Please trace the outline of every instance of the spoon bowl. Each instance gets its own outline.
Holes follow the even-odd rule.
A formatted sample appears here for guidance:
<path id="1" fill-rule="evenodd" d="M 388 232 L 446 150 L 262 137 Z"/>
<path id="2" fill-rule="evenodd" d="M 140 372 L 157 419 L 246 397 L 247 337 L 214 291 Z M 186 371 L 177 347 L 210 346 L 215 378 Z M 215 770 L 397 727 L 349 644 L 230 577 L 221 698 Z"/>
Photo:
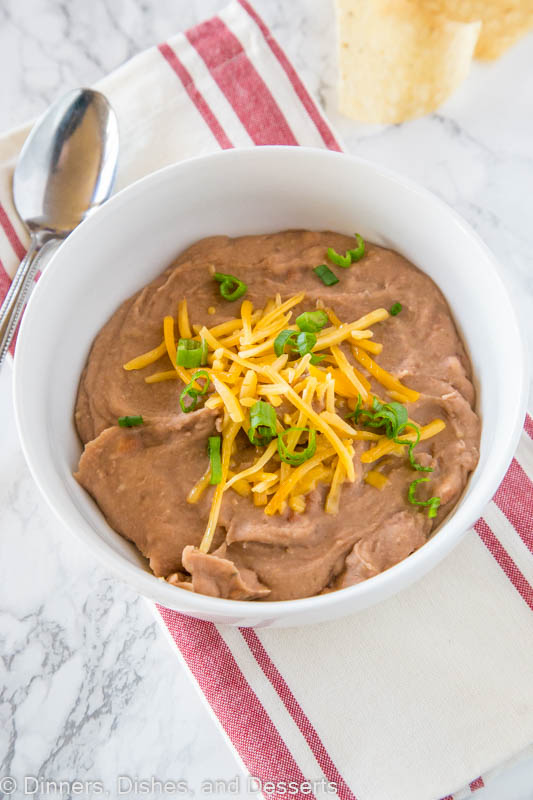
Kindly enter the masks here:
<path id="1" fill-rule="evenodd" d="M 54 103 L 32 129 L 21 151 L 15 170 L 13 181 L 13 194 L 16 210 L 32 235 L 31 245 L 26 256 L 21 263 L 0 311 L 0 365 L 4 359 L 14 334 L 37 270 L 38 254 L 53 239 L 63 239 L 85 218 L 111 195 L 118 160 L 119 142 L 117 118 L 105 96 L 91 89 L 75 89 Z"/>
<path id="2" fill-rule="evenodd" d="M 30 133 L 21 151 L 13 179 L 13 193 L 16 209 L 30 231 L 45 230 L 64 237 L 72 230 L 96 207 L 109 197 L 114 180 L 118 155 L 118 127 L 116 117 L 107 100 L 101 93 L 88 89 L 78 89 L 70 92 L 52 105 Z"/>

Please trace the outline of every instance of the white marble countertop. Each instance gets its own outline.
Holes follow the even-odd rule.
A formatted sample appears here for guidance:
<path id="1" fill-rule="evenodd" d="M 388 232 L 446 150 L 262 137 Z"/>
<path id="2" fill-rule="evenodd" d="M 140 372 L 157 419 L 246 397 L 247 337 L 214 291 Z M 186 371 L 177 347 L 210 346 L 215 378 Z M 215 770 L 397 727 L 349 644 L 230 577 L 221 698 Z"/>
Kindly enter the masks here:
<path id="1" fill-rule="evenodd" d="M 0 776 L 13 775 L 20 784 L 13 797 L 28 796 L 21 779 L 26 775 L 52 780 L 103 781 L 112 796 L 117 794 L 117 776 L 183 780 L 196 790 L 205 778 L 231 778 L 240 772 L 237 761 L 193 689 L 188 677 L 156 624 L 148 604 L 114 579 L 78 543 L 60 533 L 28 474 L 15 431 L 10 390 L 10 366 L 0 373 L 0 416 L 4 432 L 0 453 Z M 496 64 L 475 65 L 467 82 L 438 113 L 402 126 L 366 126 L 342 118 L 336 113 L 334 37 L 331 0 L 255 0 L 255 5 L 310 88 L 318 96 L 349 150 L 409 175 L 445 199 L 473 225 L 497 255 L 533 353 L 533 80 L 533 34 L 526 38 Z M 1 131 L 35 116 L 51 101 L 73 86 L 90 84 L 132 55 L 217 12 L 226 0 L 69 0 L 2 0 L 0 7 L 0 68 L 2 76 Z M 533 796 L 533 758 L 507 769 L 488 787 L 475 794 L 479 800 L 531 800 Z M 40 787 L 33 797 L 51 796 Z"/>

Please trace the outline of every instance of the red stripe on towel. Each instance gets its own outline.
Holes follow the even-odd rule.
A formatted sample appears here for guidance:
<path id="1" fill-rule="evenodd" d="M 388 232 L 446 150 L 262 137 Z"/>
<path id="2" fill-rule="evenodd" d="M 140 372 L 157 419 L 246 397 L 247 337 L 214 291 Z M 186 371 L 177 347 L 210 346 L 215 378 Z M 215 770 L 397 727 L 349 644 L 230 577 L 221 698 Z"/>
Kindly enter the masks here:
<path id="1" fill-rule="evenodd" d="M 186 34 L 187 38 L 208 67 L 213 78 L 233 108 L 239 119 L 256 145 L 297 145 L 298 142 L 270 91 L 248 57 L 240 42 L 220 18 L 216 17 L 197 26 Z"/>
<path id="2" fill-rule="evenodd" d="M 243 675 L 231 652 L 214 624 L 196 619 L 158 605 L 158 609 L 184 659 L 229 738 L 234 744 L 251 775 L 265 782 L 293 781 L 299 786 L 306 781 L 287 746 L 251 687 Z M 303 799 L 315 797 L 300 791 L 292 796 Z M 281 798 L 282 794 L 275 792 L 267 794 L 269 798 Z"/>
<path id="3" fill-rule="evenodd" d="M 494 501 L 506 517 L 529 550 L 533 553 L 533 483 L 514 457 L 510 466 L 494 497 Z"/>
<path id="4" fill-rule="evenodd" d="M 525 418 L 524 428 L 527 433 L 530 437 L 531 438 L 533 438 L 533 420 L 527 413 L 526 415 L 526 420 Z"/>
<path id="5" fill-rule="evenodd" d="M 2 303 L 7 295 L 9 288 L 11 284 L 11 279 L 0 260 L 0 303 Z"/>
<path id="6" fill-rule="evenodd" d="M 278 43 L 272 36 L 268 28 L 260 17 L 246 0 L 238 0 L 241 6 L 245 10 L 258 26 L 270 48 L 278 60 L 288 77 L 294 90 L 322 138 L 327 148 L 331 150 L 342 151 L 331 130 L 319 112 L 316 106 L 296 72 Z"/>
<path id="7" fill-rule="evenodd" d="M 158 46 L 159 51 L 176 74 L 181 81 L 187 93 L 215 137 L 218 143 L 222 149 L 229 149 L 234 146 L 205 100 L 202 94 L 198 91 L 190 74 L 184 66 L 176 54 L 166 42 Z"/>
<path id="8" fill-rule="evenodd" d="M 4 301 L 7 295 L 9 288 L 11 284 L 11 278 L 0 260 L 0 305 Z M 9 348 L 9 352 L 14 358 L 14 353 L 18 332 L 18 326 L 10 346 Z"/>
<path id="9" fill-rule="evenodd" d="M 314 727 L 294 696 L 290 688 L 270 657 L 254 630 L 250 628 L 241 628 L 240 631 L 245 641 L 261 669 L 270 682 L 302 734 L 328 781 L 337 786 L 336 791 L 341 800 L 357 800 L 354 795 L 338 771 Z"/>
<path id="10" fill-rule="evenodd" d="M 26 253 L 26 249 L 22 243 L 6 212 L 1 203 L 0 204 L 0 224 L 4 231 L 17 257 L 21 260 L 23 259 Z"/>
<path id="11" fill-rule="evenodd" d="M 478 778 L 470 783 L 470 788 L 473 793 L 479 789 L 484 788 L 484 782 L 482 777 L 478 777 Z"/>
<path id="12" fill-rule="evenodd" d="M 515 588 L 527 604 L 532 611 L 533 609 L 533 588 L 482 517 L 474 526 L 476 531 L 487 548 Z"/>

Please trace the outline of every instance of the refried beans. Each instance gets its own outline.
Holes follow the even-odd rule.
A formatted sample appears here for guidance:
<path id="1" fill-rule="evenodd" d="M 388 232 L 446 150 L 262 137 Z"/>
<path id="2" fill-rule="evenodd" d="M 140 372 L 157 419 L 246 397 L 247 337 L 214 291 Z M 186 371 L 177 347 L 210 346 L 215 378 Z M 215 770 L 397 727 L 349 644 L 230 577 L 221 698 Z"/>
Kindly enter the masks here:
<path id="1" fill-rule="evenodd" d="M 74 419 L 84 447 L 76 477 L 94 499 L 112 528 L 136 545 L 156 575 L 183 589 L 229 599 L 274 601 L 306 597 L 343 588 L 377 575 L 416 551 L 451 512 L 478 460 L 480 436 L 471 365 L 443 295 L 429 277 L 396 252 L 367 242 L 364 257 L 344 270 L 327 258 L 328 247 L 341 254 L 356 246 L 353 238 L 333 232 L 287 231 L 280 233 L 232 238 L 217 235 L 197 242 L 180 255 L 168 269 L 120 306 L 95 338 L 79 386 Z M 225 336 L 226 352 L 210 344 L 208 364 L 197 368 L 212 376 L 208 390 L 201 380 L 184 400 L 193 400 L 194 410 L 178 401 L 185 387 L 162 344 L 164 317 L 176 319 L 171 349 L 189 325 L 191 339 L 240 316 L 244 301 L 250 302 L 248 326 Z M 274 443 L 272 457 L 254 476 L 237 480 L 225 491 L 208 481 L 221 468 L 225 481 L 254 465 L 266 450 L 268 440 L 253 445 L 248 430 L 253 405 L 260 400 L 274 418 L 279 432 L 304 420 L 293 462 L 282 461 Z M 249 345 L 255 327 L 269 310 L 276 325 L 299 332 L 294 319 L 319 308 L 328 314 L 327 328 L 290 340 L 280 361 L 263 335 Z M 316 340 L 345 324 L 362 319 L 376 309 L 396 309 L 400 311 L 370 325 L 371 332 L 356 333 L 313 355 L 301 355 Z M 226 300 L 214 272 L 238 277 L 247 287 L 238 299 Z M 312 455 L 316 464 L 285 497 L 282 487 Z M 386 387 L 369 365 L 377 364 L 406 389 L 406 394 Z M 266 342 L 262 353 L 248 356 L 248 368 L 227 354 L 232 338 L 234 355 Z M 234 422 L 227 395 L 217 395 L 216 374 L 237 403 L 243 422 Z M 207 441 L 218 436 L 222 442 L 221 466 L 208 458 Z M 325 285 L 313 269 L 325 263 L 339 278 L 334 285 Z M 436 419 L 438 432 L 410 445 L 396 439 L 430 429 Z M 126 363 L 153 349 L 152 362 L 142 369 L 123 368 Z M 295 395 L 311 397 L 312 419 L 295 404 Z M 276 308 L 298 294 L 304 297 L 282 318 Z M 283 376 L 281 386 L 270 380 L 279 395 L 269 394 L 268 368 Z M 142 423 L 123 428 L 118 418 L 141 416 Z M 365 454 L 380 444 L 384 455 L 371 462 Z M 178 305 L 185 301 L 187 318 L 178 320 Z M 265 373 L 249 368 L 251 362 L 266 364 Z M 212 538 L 205 547 L 206 526 L 213 524 Z M 358 385 L 366 387 L 366 399 L 356 394 Z M 212 509 L 219 491 L 221 500 L 216 514 Z M 181 370 L 190 381 L 196 369 Z M 233 445 L 223 439 L 231 428 Z M 395 430 L 395 422 L 411 421 Z"/>

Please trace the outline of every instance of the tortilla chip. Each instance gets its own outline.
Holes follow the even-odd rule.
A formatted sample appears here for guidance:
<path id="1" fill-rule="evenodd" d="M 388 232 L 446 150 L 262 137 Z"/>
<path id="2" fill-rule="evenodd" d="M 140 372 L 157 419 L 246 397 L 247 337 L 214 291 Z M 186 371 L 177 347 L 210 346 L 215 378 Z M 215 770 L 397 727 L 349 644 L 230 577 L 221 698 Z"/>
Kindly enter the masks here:
<path id="1" fill-rule="evenodd" d="M 529 30 L 533 27 L 533 0 L 424 0 L 424 4 L 428 11 L 441 14 L 452 20 L 463 22 L 482 21 L 482 27 L 475 52 L 475 57 L 481 59 L 493 59 L 497 58 Z"/>
<path id="2" fill-rule="evenodd" d="M 340 111 L 348 116 L 361 121 L 377 123 L 396 123 L 421 116 L 434 110 L 462 83 L 468 73 L 480 31 L 482 22 L 456 22 L 434 13 L 415 0 L 337 0 L 337 15 L 340 49 Z"/>

